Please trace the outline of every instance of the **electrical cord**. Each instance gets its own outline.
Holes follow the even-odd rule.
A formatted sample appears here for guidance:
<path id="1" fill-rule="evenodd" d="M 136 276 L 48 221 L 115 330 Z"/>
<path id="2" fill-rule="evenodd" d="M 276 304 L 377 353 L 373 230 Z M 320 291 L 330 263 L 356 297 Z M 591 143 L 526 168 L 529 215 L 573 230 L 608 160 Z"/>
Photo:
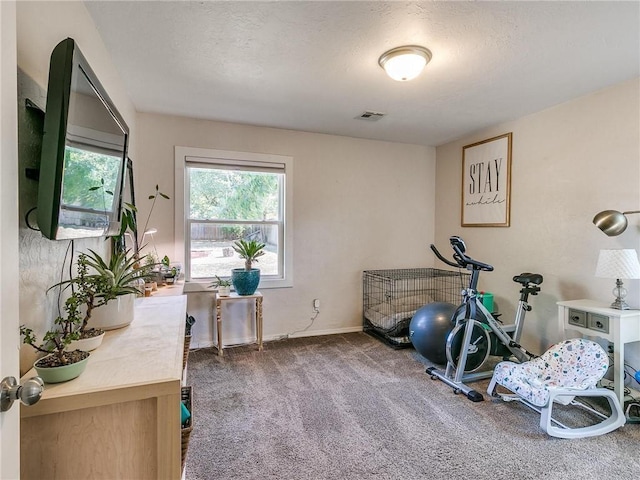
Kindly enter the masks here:
<path id="1" fill-rule="evenodd" d="M 629 400 L 625 401 L 626 408 L 623 407 L 626 419 L 628 424 L 640 424 L 640 400 L 633 395 L 631 389 L 625 385 L 623 388 L 623 398 L 629 398 Z M 623 364 L 623 371 L 624 373 L 623 382 L 630 376 L 638 381 L 638 371 L 625 361 Z M 613 367 L 614 361 L 610 352 L 608 356 L 610 360 L 610 364 L 608 371 Z M 611 383 L 603 387 L 614 391 L 614 385 Z"/>
<path id="2" fill-rule="evenodd" d="M 29 220 L 29 216 L 33 211 L 37 210 L 37 207 L 33 207 L 26 212 L 25 217 L 25 223 L 28 228 L 35 231 L 40 231 L 40 229 L 34 227 L 30 224 Z"/>
<path id="3" fill-rule="evenodd" d="M 63 280 L 64 270 L 66 262 L 69 257 L 69 252 L 71 252 L 71 257 L 69 261 L 69 278 L 72 278 L 72 267 L 74 251 L 75 247 L 74 240 L 70 240 L 65 253 L 62 266 L 60 273 L 60 284 Z M 58 316 L 62 316 L 61 307 L 61 301 L 63 288 L 60 285 L 58 289 L 57 306 L 58 312 Z M 71 284 L 72 288 L 73 290 L 73 284 Z"/>
<path id="4" fill-rule="evenodd" d="M 635 379 L 639 384 L 640 382 L 637 377 L 640 375 L 636 369 L 631 366 L 628 362 L 624 361 L 623 366 L 623 371 L 624 375 L 623 380 L 626 386 L 627 381 L 631 379 Z M 607 375 L 614 366 L 614 359 L 612 353 L 608 353 L 609 362 L 609 366 L 607 370 Z M 630 391 L 625 385 L 625 392 Z"/>
<path id="5" fill-rule="evenodd" d="M 315 313 L 310 319 L 310 323 L 303 329 L 294 331 L 286 334 L 283 339 L 287 339 L 288 338 L 296 333 L 301 333 L 307 331 L 312 326 L 319 315 L 320 312 L 319 309 L 314 307 L 314 313 Z"/>

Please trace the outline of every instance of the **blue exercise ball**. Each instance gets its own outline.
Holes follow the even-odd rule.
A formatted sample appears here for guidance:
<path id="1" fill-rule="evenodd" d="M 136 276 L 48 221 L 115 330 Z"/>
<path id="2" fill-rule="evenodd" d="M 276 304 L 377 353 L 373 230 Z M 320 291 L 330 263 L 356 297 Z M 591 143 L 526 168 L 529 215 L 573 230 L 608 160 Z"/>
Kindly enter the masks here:
<path id="1" fill-rule="evenodd" d="M 452 319 L 457 307 L 453 304 L 442 302 L 432 302 L 417 310 L 412 319 L 409 326 L 409 337 L 416 351 L 432 362 L 438 364 L 445 364 L 447 360 L 446 357 L 446 340 L 449 333 L 452 329 L 454 325 Z"/>

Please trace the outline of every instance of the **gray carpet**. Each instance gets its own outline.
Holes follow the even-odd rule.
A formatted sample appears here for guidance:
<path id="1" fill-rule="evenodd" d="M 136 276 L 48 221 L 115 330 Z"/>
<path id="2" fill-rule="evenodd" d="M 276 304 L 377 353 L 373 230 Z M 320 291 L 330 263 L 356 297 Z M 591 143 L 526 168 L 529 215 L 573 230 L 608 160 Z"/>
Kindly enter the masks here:
<path id="1" fill-rule="evenodd" d="M 538 429 L 539 415 L 517 403 L 506 403 L 486 397 L 484 402 L 474 403 L 452 392 L 451 388 L 424 373 L 423 359 L 414 350 L 394 350 L 363 333 L 295 339 L 267 343 L 263 352 L 257 352 L 255 346 L 228 349 L 221 360 L 213 348 L 190 352 L 187 382 L 193 386 L 194 422 L 187 458 L 186 479 L 421 479 L 446 480 L 468 478 L 483 480 L 520 479 L 638 479 L 640 474 L 640 425 L 629 425 L 604 436 L 575 440 L 551 438 Z M 486 383 L 478 383 L 478 390 L 486 388 Z"/>

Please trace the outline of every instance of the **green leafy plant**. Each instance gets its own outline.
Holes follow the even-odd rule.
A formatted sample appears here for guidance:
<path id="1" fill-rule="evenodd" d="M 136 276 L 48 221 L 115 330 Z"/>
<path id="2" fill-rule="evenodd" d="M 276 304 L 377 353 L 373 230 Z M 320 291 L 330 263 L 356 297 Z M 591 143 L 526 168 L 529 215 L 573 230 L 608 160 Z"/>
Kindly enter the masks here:
<path id="1" fill-rule="evenodd" d="M 119 234 L 113 237 L 114 246 L 114 250 L 125 250 L 125 244 L 124 240 L 126 232 L 129 232 L 134 240 L 136 252 L 141 249 L 146 245 L 139 245 L 143 238 L 139 238 L 139 232 L 137 220 L 137 216 L 138 210 L 136 206 L 128 202 L 124 202 L 121 217 L 121 224 Z M 171 199 L 168 195 L 159 190 L 159 185 L 156 185 L 154 194 L 148 196 L 148 200 L 153 200 L 148 214 L 142 233 L 146 232 L 148 227 L 151 216 L 158 198 Z M 94 188 L 101 188 L 99 187 L 91 187 Z M 108 190 L 106 193 L 110 193 Z"/>
<path id="2" fill-rule="evenodd" d="M 139 267 L 140 272 L 146 279 L 153 276 L 152 272 L 160 264 L 157 259 L 153 253 L 149 253 L 144 256 L 139 262 Z"/>
<path id="3" fill-rule="evenodd" d="M 94 308 L 107 302 L 97 300 L 97 296 L 100 292 L 108 290 L 108 279 L 93 275 L 89 275 L 86 255 L 80 254 L 77 264 L 77 275 L 73 280 L 62 282 L 50 287 L 48 291 L 59 286 L 74 284 L 73 292 L 65 302 L 63 308 L 65 315 L 59 315 L 54 321 L 52 329 L 46 332 L 41 343 L 39 345 L 32 329 L 20 325 L 20 332 L 23 337 L 23 343 L 30 345 L 38 352 L 49 354 L 55 354 L 56 365 L 68 365 L 84 358 L 78 358 L 77 354 L 65 351 L 70 343 L 81 338 Z"/>
<path id="4" fill-rule="evenodd" d="M 73 357 L 65 350 L 72 341 L 79 339 L 81 335 L 78 329 L 82 322 L 82 315 L 80 311 L 80 307 L 82 303 L 81 299 L 73 295 L 65 301 L 64 309 L 67 316 L 58 316 L 54 321 L 54 328 L 46 332 L 41 343 L 39 344 L 32 330 L 23 325 L 20 326 L 20 333 L 23 338 L 23 343 L 27 344 L 34 348 L 36 351 L 47 354 L 54 354 L 58 365 L 65 365 L 73 363 Z"/>
<path id="5" fill-rule="evenodd" d="M 161 267 L 161 272 L 165 278 L 170 277 L 174 277 L 178 275 L 178 268 L 174 266 L 172 267 L 170 263 L 170 259 L 166 254 L 162 259 L 160 263 Z"/>
<path id="6" fill-rule="evenodd" d="M 264 249 L 266 245 L 255 240 L 244 240 L 242 239 L 234 242 L 233 248 L 240 257 L 245 260 L 245 270 L 249 272 L 252 268 L 252 262 L 258 262 L 259 257 L 265 254 Z"/>
<path id="7" fill-rule="evenodd" d="M 209 285 L 209 287 L 231 287 L 232 283 L 231 280 L 228 280 L 222 279 L 217 275 L 215 276 L 216 280 Z"/>
<path id="8" fill-rule="evenodd" d="M 93 269 L 97 273 L 87 276 L 100 287 L 94 296 L 99 300 L 95 307 L 106 304 L 110 300 L 114 299 L 118 296 L 132 293 L 137 295 L 139 292 L 134 283 L 140 278 L 144 280 L 148 277 L 148 274 L 142 270 L 135 268 L 138 264 L 140 260 L 132 256 L 128 256 L 129 251 L 119 251 L 113 252 L 109 259 L 108 263 L 96 252 L 89 249 L 90 254 L 81 254 L 77 262 Z M 83 280 L 79 277 L 61 283 L 78 284 Z"/>
<path id="9" fill-rule="evenodd" d="M 139 249 L 137 222 L 137 210 L 136 206 L 128 202 L 124 202 L 121 214 L 120 230 L 117 236 L 112 237 L 114 246 L 114 250 L 125 250 L 126 248 L 124 239 L 127 232 L 130 232 L 135 244 L 135 250 Z"/>
<path id="10" fill-rule="evenodd" d="M 168 200 L 171 198 L 167 195 L 159 191 L 159 185 L 155 185 L 155 194 L 149 195 L 148 200 L 152 200 L 152 204 L 144 226 L 143 233 L 147 231 L 148 226 L 150 219 L 152 213 L 156 203 L 158 197 L 164 198 Z"/>
<path id="11" fill-rule="evenodd" d="M 76 277 L 58 283 L 49 288 L 49 290 L 60 286 L 64 289 L 71 288 L 72 292 L 70 299 L 76 298 L 78 302 L 85 305 L 84 316 L 79 327 L 79 332 L 85 331 L 94 309 L 107 304 L 111 300 L 122 295 L 140 293 L 135 283 L 138 279 L 145 280 L 150 275 L 143 270 L 134 268 L 138 263 L 137 259 L 132 256 L 128 256 L 128 251 L 113 252 L 109 259 L 108 263 L 96 252 L 90 249 L 88 254 L 83 252 L 78 256 Z"/>

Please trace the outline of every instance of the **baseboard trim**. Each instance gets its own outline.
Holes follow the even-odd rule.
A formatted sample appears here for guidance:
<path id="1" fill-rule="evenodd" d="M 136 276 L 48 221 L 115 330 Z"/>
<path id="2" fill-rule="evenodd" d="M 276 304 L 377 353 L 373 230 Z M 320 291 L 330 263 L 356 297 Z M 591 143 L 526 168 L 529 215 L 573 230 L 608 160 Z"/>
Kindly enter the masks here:
<path id="1" fill-rule="evenodd" d="M 283 340 L 287 338 L 298 338 L 316 336 L 321 336 L 359 332 L 363 331 L 362 326 L 358 326 L 354 327 L 345 327 L 333 329 L 307 331 L 301 332 L 268 335 L 263 337 L 264 342 Z M 255 338 L 234 338 L 224 341 L 225 347 L 231 347 L 237 345 L 249 344 L 255 342 Z M 212 340 L 198 341 L 192 337 L 190 347 L 190 349 L 209 348 L 217 345 Z"/>
<path id="2" fill-rule="evenodd" d="M 358 326 L 356 327 L 344 327 L 335 329 L 319 330 L 299 332 L 295 332 L 291 334 L 275 335 L 271 336 L 268 340 L 265 336 L 265 341 L 282 339 L 283 337 L 288 338 L 296 338 L 340 334 L 360 332 L 364 330 L 362 326 Z"/>

